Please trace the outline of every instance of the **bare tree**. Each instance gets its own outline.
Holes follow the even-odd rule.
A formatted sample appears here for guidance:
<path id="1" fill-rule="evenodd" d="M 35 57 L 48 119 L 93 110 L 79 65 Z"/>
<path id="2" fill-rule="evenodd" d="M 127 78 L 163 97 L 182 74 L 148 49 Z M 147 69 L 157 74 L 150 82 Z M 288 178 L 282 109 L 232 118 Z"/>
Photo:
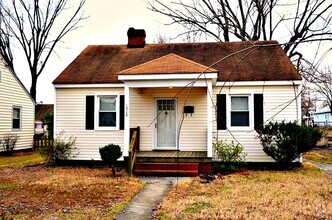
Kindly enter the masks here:
<path id="1" fill-rule="evenodd" d="M 329 66 L 324 69 L 320 71 L 315 71 L 312 75 L 312 82 L 315 84 L 314 91 L 321 95 L 326 101 L 326 105 L 329 106 L 332 115 L 332 67 L 330 66 Z"/>
<path id="2" fill-rule="evenodd" d="M 0 0 L 0 54 L 7 63 L 7 64 L 10 68 L 14 69 L 13 62 L 13 56 L 11 50 L 11 45 L 10 41 L 9 28 L 3 23 L 4 17 L 2 11 L 2 1 Z"/>
<path id="3" fill-rule="evenodd" d="M 155 36 L 156 40 L 155 38 L 156 43 L 160 44 L 164 44 L 168 42 L 169 42 L 170 39 L 164 35 L 161 35 L 160 33 Z"/>
<path id="4" fill-rule="evenodd" d="M 289 57 L 300 61 L 303 57 L 302 53 L 298 50 L 298 45 L 303 42 L 328 41 L 332 41 L 332 29 L 331 25 L 332 13 L 332 5 L 330 0 L 239 0 L 235 1 L 225 0 L 203 0 L 199 1 L 195 0 L 175 0 L 171 2 L 164 0 L 149 0 L 148 5 L 151 10 L 169 17 L 171 20 L 170 24 L 181 24 L 185 29 L 184 33 L 193 32 L 201 32 L 208 35 L 218 41 L 230 41 L 236 39 L 244 41 L 283 39 L 284 46 L 283 48 Z"/>
<path id="5" fill-rule="evenodd" d="M 13 45 L 23 53 L 28 64 L 31 77 L 31 84 L 30 93 L 34 100 L 36 100 L 36 87 L 38 78 L 43 71 L 51 55 L 54 51 L 56 46 L 69 32 L 74 30 L 78 27 L 78 23 L 84 18 L 82 12 L 86 0 L 82 0 L 76 1 L 77 5 L 73 9 L 67 0 L 47 0 L 43 1 L 37 0 L 11 0 L 6 5 L 1 3 L 0 24 L 1 31 L 0 44 L 0 54 L 11 68 L 14 69 L 13 55 L 12 51 Z M 70 10 L 70 14 L 66 13 Z"/>
<path id="6" fill-rule="evenodd" d="M 316 102 L 318 101 L 318 97 L 315 95 L 316 93 L 313 88 L 309 87 L 311 86 L 304 85 L 301 92 L 301 101 L 302 119 L 302 124 L 305 124 L 305 119 L 309 117 L 310 116 L 310 112 L 314 112 L 316 109 Z"/>

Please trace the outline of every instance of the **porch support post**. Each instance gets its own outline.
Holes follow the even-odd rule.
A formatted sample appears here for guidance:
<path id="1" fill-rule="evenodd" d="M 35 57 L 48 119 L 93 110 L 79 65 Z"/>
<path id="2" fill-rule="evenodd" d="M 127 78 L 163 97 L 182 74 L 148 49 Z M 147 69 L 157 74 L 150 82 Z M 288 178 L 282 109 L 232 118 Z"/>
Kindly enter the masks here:
<path id="1" fill-rule="evenodd" d="M 129 156 L 130 135 L 130 91 L 129 84 L 128 86 L 125 82 L 124 92 L 125 98 L 125 111 L 124 136 L 124 149 L 123 156 Z"/>
<path id="2" fill-rule="evenodd" d="M 212 136 L 213 138 L 212 131 L 212 115 L 213 109 L 212 96 L 212 80 L 208 80 L 207 83 L 207 157 L 212 157 L 213 152 L 212 151 Z"/>

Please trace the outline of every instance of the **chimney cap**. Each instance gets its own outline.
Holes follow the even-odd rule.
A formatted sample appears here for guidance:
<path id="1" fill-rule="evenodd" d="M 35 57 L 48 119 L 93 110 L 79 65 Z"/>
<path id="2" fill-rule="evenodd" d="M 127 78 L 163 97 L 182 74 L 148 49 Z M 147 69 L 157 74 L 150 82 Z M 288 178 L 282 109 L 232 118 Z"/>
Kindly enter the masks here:
<path id="1" fill-rule="evenodd" d="M 127 32 L 127 36 L 130 38 L 135 37 L 144 37 L 145 39 L 146 35 L 146 34 L 144 29 L 136 29 L 132 27 L 130 27 Z"/>

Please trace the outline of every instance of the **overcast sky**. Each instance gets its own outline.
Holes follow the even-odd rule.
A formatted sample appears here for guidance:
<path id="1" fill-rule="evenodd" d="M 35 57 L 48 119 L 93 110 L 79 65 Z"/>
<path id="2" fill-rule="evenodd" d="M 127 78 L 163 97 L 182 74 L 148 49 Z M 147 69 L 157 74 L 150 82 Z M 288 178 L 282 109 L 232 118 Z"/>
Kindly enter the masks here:
<path id="1" fill-rule="evenodd" d="M 139 29 L 145 29 L 147 35 L 146 40 L 147 43 L 155 43 L 158 35 L 172 37 L 176 36 L 182 29 L 178 26 L 168 26 L 162 25 L 168 21 L 164 16 L 154 13 L 147 9 L 147 0 L 87 0 L 84 8 L 85 14 L 88 18 L 80 23 L 80 28 L 70 33 L 63 39 L 64 43 L 58 45 L 56 52 L 49 61 L 45 69 L 38 80 L 37 89 L 37 102 L 42 101 L 45 103 L 54 103 L 54 88 L 52 82 L 61 72 L 87 45 L 108 44 L 127 44 L 127 31 L 130 26 Z M 28 90 L 30 89 L 30 77 L 24 70 L 24 66 L 20 64 L 20 67 L 16 67 L 17 74 Z M 180 42 L 184 41 L 180 38 L 171 41 L 174 42 Z M 327 63 L 332 56 L 331 54 L 324 62 Z"/>
<path id="2" fill-rule="evenodd" d="M 45 103 L 54 103 L 54 89 L 52 82 L 71 61 L 88 45 L 105 44 L 127 44 L 127 31 L 129 27 L 132 27 L 146 30 L 147 36 L 146 40 L 148 44 L 154 42 L 158 34 L 164 35 L 168 34 L 171 28 L 176 35 L 177 32 L 175 27 L 165 27 L 161 22 L 166 21 L 164 17 L 156 14 L 147 9 L 146 0 L 87 0 L 85 7 L 85 15 L 90 17 L 80 23 L 80 28 L 70 33 L 63 39 L 64 43 L 58 45 L 56 52 L 49 61 L 45 69 L 38 80 L 37 89 L 37 102 L 42 101 Z M 16 69 L 18 76 L 29 91 L 30 88 L 30 75 L 26 73 L 23 65 L 19 65 Z"/>

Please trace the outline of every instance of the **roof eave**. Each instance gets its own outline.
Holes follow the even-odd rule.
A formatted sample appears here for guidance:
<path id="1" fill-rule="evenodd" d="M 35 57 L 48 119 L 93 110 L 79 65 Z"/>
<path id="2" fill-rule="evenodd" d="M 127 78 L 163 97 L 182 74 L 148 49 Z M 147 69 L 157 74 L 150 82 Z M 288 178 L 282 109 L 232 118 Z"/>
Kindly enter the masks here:
<path id="1" fill-rule="evenodd" d="M 132 81 L 151 80 L 164 80 L 162 79 L 169 80 L 189 79 L 195 80 L 198 79 L 211 79 L 216 81 L 218 77 L 218 72 L 211 72 L 207 73 L 182 73 L 162 74 L 118 74 L 118 79 L 122 81 L 128 81 L 126 80 Z"/>

